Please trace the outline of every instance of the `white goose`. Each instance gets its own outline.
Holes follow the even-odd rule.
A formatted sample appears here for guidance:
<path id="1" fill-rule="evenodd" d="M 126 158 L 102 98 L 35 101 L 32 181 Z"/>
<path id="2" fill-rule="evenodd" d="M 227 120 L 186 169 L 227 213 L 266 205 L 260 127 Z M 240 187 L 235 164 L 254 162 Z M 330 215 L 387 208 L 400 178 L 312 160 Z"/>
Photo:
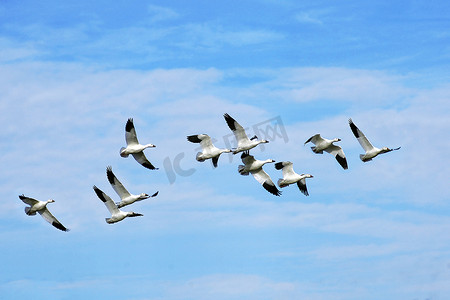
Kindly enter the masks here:
<path id="1" fill-rule="evenodd" d="M 349 122 L 350 128 L 360 144 L 365 151 L 365 154 L 360 154 L 360 159 L 364 162 L 370 161 L 371 160 L 375 157 L 380 154 L 389 152 L 397 150 L 398 150 L 402 147 L 391 149 L 387 147 L 379 148 L 373 146 L 365 136 L 361 130 L 354 124 L 351 118 L 350 117 Z"/>
<path id="2" fill-rule="evenodd" d="M 268 174 L 262 169 L 263 165 L 267 163 L 272 163 L 276 161 L 269 159 L 265 160 L 261 161 L 262 160 L 256 160 L 253 155 L 249 155 L 249 151 L 242 152 L 241 158 L 244 165 L 238 165 L 238 171 L 240 174 L 245 176 L 251 173 L 256 180 L 269 192 L 274 195 L 279 196 L 281 195 L 281 191 L 278 190 Z"/>
<path id="3" fill-rule="evenodd" d="M 264 140 L 258 140 L 257 136 L 256 135 L 250 139 L 248 137 L 243 127 L 234 119 L 229 115 L 225 112 L 224 117 L 229 127 L 232 131 L 237 141 L 237 147 L 234 151 L 233 149 L 233 154 L 251 149 L 262 143 L 268 143 L 269 141 L 262 139 Z"/>
<path id="4" fill-rule="evenodd" d="M 158 192 L 157 192 L 150 196 L 148 194 L 144 193 L 138 194 L 140 195 L 135 195 L 128 192 L 128 191 L 123 185 L 117 178 L 113 172 L 111 166 L 107 166 L 107 177 L 112 187 L 115 191 L 120 197 L 121 201 L 116 203 L 117 207 L 120 208 L 126 206 L 135 202 L 143 200 L 148 198 L 157 196 Z"/>
<path id="5" fill-rule="evenodd" d="M 143 215 L 138 213 L 132 212 L 125 212 L 120 210 L 110 197 L 94 185 L 93 188 L 95 192 L 101 201 L 103 201 L 106 206 L 112 215 L 111 218 L 105 218 L 105 219 L 108 224 L 112 224 L 120 221 L 127 217 L 132 217 L 143 216 Z"/>
<path id="6" fill-rule="evenodd" d="M 31 206 L 25 208 L 25 213 L 30 216 L 35 215 L 37 211 L 45 220 L 51 224 L 56 228 L 63 231 L 69 231 L 69 229 L 68 229 L 61 224 L 50 212 L 47 207 L 46 207 L 48 203 L 51 203 L 56 202 L 52 199 L 50 199 L 46 201 L 41 201 L 31 198 L 27 197 L 22 194 L 23 195 L 19 195 L 19 198 L 25 203 Z"/>
<path id="7" fill-rule="evenodd" d="M 143 150 L 150 147 L 157 147 L 152 144 L 147 144 L 143 145 L 139 144 L 136 133 L 132 118 L 129 118 L 126 124 L 125 131 L 125 136 L 127 147 L 122 147 L 120 150 L 120 157 L 127 157 L 131 154 L 135 159 L 137 161 L 143 166 L 149 169 L 153 170 L 158 169 L 153 166 L 148 160 L 144 154 Z"/>
<path id="8" fill-rule="evenodd" d="M 332 143 L 342 141 L 338 137 L 331 140 L 322 138 L 320 134 L 316 134 L 308 139 L 304 144 L 306 145 L 309 141 L 316 145 L 311 148 L 314 153 L 322 154 L 324 150 L 325 151 L 333 155 L 341 166 L 345 169 L 348 169 L 347 161 L 344 153 L 341 147 Z"/>
<path id="9" fill-rule="evenodd" d="M 291 184 L 296 183 L 299 189 L 304 195 L 309 196 L 309 195 L 306 184 L 306 178 L 313 178 L 313 176 L 309 174 L 300 174 L 300 175 L 294 172 L 292 162 L 288 161 L 284 161 L 286 162 L 279 162 L 275 164 L 275 168 L 278 170 L 282 169 L 283 178 L 278 180 L 278 184 L 280 188 L 283 188 Z"/>
<path id="10" fill-rule="evenodd" d="M 202 162 L 208 159 L 212 159 L 213 165 L 215 167 L 217 167 L 220 154 L 232 152 L 232 150 L 228 149 L 220 149 L 214 146 L 212 142 L 210 137 L 206 134 L 201 134 L 197 135 L 193 135 L 187 136 L 187 140 L 193 143 L 200 143 L 202 148 L 202 152 L 198 152 L 196 156 L 196 160 Z"/>

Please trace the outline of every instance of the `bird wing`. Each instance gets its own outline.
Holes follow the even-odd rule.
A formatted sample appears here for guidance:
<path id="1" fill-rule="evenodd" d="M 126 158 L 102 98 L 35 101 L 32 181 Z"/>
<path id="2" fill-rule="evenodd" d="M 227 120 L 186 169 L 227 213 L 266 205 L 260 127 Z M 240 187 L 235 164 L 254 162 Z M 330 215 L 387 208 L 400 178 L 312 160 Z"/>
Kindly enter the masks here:
<path id="1" fill-rule="evenodd" d="M 23 195 L 19 195 L 19 198 L 25 203 L 31 206 L 32 206 L 40 201 L 32 198 L 27 197 L 22 194 Z"/>
<path id="2" fill-rule="evenodd" d="M 204 149 L 208 149 L 213 147 L 213 145 L 210 137 L 206 134 L 201 134 L 197 135 L 192 135 L 187 137 L 188 141 L 192 142 L 193 143 L 200 143 L 201 147 Z"/>
<path id="3" fill-rule="evenodd" d="M 218 165 L 219 155 L 218 156 L 212 157 L 212 162 L 214 167 L 217 168 Z"/>
<path id="4" fill-rule="evenodd" d="M 261 184 L 262 184 L 265 189 L 269 192 L 274 195 L 279 196 L 281 195 L 281 191 L 278 190 L 268 174 L 261 168 L 259 169 L 251 172 L 255 179 Z"/>
<path id="5" fill-rule="evenodd" d="M 248 166 L 255 162 L 255 160 L 254 156 L 250 155 L 249 152 L 250 151 L 245 151 L 241 154 L 241 158 L 243 162 L 246 166 Z"/>
<path id="6" fill-rule="evenodd" d="M 341 166 L 345 169 L 348 169 L 348 166 L 346 158 L 342 148 L 339 146 L 333 144 L 328 147 L 329 148 L 323 149 L 327 152 L 333 155 Z"/>
<path id="7" fill-rule="evenodd" d="M 63 231 L 68 231 L 71 229 L 68 229 L 61 224 L 51 213 L 46 206 L 45 209 L 41 210 L 38 211 L 41 216 L 48 222 L 54 226 L 56 228 Z"/>
<path id="8" fill-rule="evenodd" d="M 304 195 L 309 196 L 309 194 L 307 190 L 306 181 L 304 177 L 303 179 L 302 179 L 298 181 L 297 180 L 297 185 L 299 189 Z"/>
<path id="9" fill-rule="evenodd" d="M 292 162 L 288 161 L 284 161 L 282 162 L 278 162 L 275 164 L 275 168 L 278 170 L 282 169 L 283 178 L 285 178 L 289 175 L 294 175 L 295 173 L 293 169 L 293 165 Z"/>
<path id="10" fill-rule="evenodd" d="M 323 138 L 319 135 L 321 134 L 317 134 L 313 136 L 308 139 L 304 144 L 308 144 L 306 143 L 311 142 L 316 145 L 318 142 L 323 141 Z"/>
<path id="11" fill-rule="evenodd" d="M 349 119 L 349 124 L 352 131 L 354 135 L 357 139 L 360 144 L 365 151 L 366 152 L 374 148 L 367 138 L 365 136 L 363 132 L 353 123 L 352 119 Z"/>
<path id="12" fill-rule="evenodd" d="M 110 213 L 113 214 L 119 213 L 119 210 L 116 205 L 111 198 L 102 191 L 97 187 L 94 184 L 93 188 L 95 192 L 101 201 L 103 201 Z"/>
<path id="13" fill-rule="evenodd" d="M 226 113 L 225 115 L 224 113 L 224 117 L 229 127 L 232 131 L 233 132 L 238 143 L 238 144 L 243 141 L 247 141 L 249 140 L 247 135 L 244 129 L 236 120 Z"/>
<path id="14" fill-rule="evenodd" d="M 127 197 L 131 195 L 123 185 L 117 178 L 113 172 L 111 166 L 110 166 L 108 167 L 107 168 L 107 176 L 108 180 L 115 191 L 120 197 L 122 200 Z"/>
<path id="15" fill-rule="evenodd" d="M 140 163 L 143 166 L 149 169 L 153 170 L 157 170 L 159 168 L 154 167 L 148 160 L 143 152 L 141 151 L 142 152 L 132 154 L 136 161 Z"/>
<path id="16" fill-rule="evenodd" d="M 292 162 L 284 162 L 282 172 L 283 178 L 285 178 L 291 175 L 291 176 L 295 174 L 294 169 L 293 171 L 293 166 Z"/>
<path id="17" fill-rule="evenodd" d="M 136 133 L 133 121 L 133 118 L 129 118 L 126 124 L 125 131 L 125 137 L 127 145 L 139 144 Z"/>

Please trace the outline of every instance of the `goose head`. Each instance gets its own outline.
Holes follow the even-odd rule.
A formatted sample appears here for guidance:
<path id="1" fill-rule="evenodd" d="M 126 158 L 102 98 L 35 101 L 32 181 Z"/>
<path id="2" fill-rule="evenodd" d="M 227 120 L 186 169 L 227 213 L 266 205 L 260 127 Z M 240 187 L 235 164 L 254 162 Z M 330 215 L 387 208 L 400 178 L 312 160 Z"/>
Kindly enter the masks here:
<path id="1" fill-rule="evenodd" d="M 387 147 L 383 147 L 383 149 L 382 147 L 380 153 L 385 153 L 397 150 L 398 150 L 402 147 L 394 148 L 392 149 Z"/>
<path id="2" fill-rule="evenodd" d="M 145 148 L 153 148 L 157 146 L 153 144 L 152 144 L 147 144 L 146 143 Z"/>
<path id="3" fill-rule="evenodd" d="M 49 199 L 48 201 L 47 199 L 47 203 L 53 203 L 56 201 L 52 199 Z"/>
<path id="4" fill-rule="evenodd" d="M 310 174 L 301 174 L 301 176 L 304 176 L 306 178 L 313 178 L 314 176 Z"/>
<path id="5" fill-rule="evenodd" d="M 334 142 L 338 142 L 342 140 L 339 138 L 335 138 L 331 141 Z"/>
<path id="6" fill-rule="evenodd" d="M 146 199 L 150 197 L 149 195 L 145 193 L 141 193 L 139 196 L 139 199 Z"/>

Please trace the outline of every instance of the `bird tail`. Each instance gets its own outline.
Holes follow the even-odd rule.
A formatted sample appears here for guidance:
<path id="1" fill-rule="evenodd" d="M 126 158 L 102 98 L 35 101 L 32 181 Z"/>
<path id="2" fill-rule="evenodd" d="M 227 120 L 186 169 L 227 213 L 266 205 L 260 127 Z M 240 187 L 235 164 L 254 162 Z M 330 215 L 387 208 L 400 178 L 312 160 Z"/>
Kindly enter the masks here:
<path id="1" fill-rule="evenodd" d="M 198 152 L 196 155 L 196 160 L 200 162 L 202 162 L 206 160 L 201 157 L 202 153 L 203 152 Z"/>
<path id="2" fill-rule="evenodd" d="M 120 152 L 119 152 L 121 157 L 128 157 L 129 155 L 130 154 L 125 154 L 121 153 L 123 152 L 123 150 L 127 149 L 125 147 L 121 147 Z"/>
<path id="3" fill-rule="evenodd" d="M 364 156 L 366 155 L 361 154 L 359 155 L 361 160 L 364 162 L 370 161 L 373 159 L 368 159 Z"/>
<path id="4" fill-rule="evenodd" d="M 323 154 L 323 151 L 318 151 L 317 152 L 316 147 L 312 146 L 314 147 L 311 147 L 312 151 L 315 153 L 319 154 Z"/>
<path id="5" fill-rule="evenodd" d="M 249 172 L 244 171 L 245 167 L 244 165 L 240 165 L 239 164 L 238 169 L 239 174 L 246 176 L 249 175 Z"/>
<path id="6" fill-rule="evenodd" d="M 30 213 L 30 211 L 31 207 L 25 207 L 25 209 L 24 209 L 26 214 L 30 216 L 33 215 L 37 214 L 35 213 L 37 212 Z"/>
<path id="7" fill-rule="evenodd" d="M 288 185 L 284 183 L 284 179 L 282 179 L 280 178 L 277 182 L 277 183 L 280 188 L 284 188 L 284 187 L 288 186 Z"/>

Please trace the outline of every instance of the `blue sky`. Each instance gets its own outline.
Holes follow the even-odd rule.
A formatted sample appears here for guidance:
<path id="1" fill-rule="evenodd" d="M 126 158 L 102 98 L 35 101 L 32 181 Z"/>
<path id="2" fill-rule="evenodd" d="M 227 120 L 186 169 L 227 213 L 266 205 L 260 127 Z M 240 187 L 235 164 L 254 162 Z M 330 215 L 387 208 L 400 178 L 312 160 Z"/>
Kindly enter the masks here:
<path id="1" fill-rule="evenodd" d="M 377 1 L 373 3 L 357 1 L 258 1 L 116 1 L 40 1 L 0 1 L 0 93 L 1 129 L 0 215 L 1 255 L 0 294 L 3 299 L 285 299 L 449 299 L 450 295 L 450 192 L 448 178 L 450 71 L 450 4 L 446 1 Z M 185 136 L 204 132 L 215 138 L 218 147 L 225 147 L 231 133 L 222 116 L 227 112 L 252 132 L 258 123 L 262 129 L 277 128 L 269 144 L 251 151 L 257 159 L 291 160 L 297 172 L 315 175 L 307 183 L 310 196 L 305 198 L 294 185 L 283 189 L 281 198 L 269 194 L 252 178 L 238 175 L 239 156 L 223 155 L 216 170 L 207 162 L 196 162 L 197 145 L 187 142 Z M 104 173 L 108 164 L 132 193 L 160 191 L 158 197 L 130 205 L 130 209 L 145 215 L 112 225 L 104 223 L 108 212 L 91 188 L 95 184 L 117 201 Z M 148 171 L 131 158 L 122 159 L 118 151 L 124 144 L 124 129 L 127 118 L 133 117 L 139 140 L 157 145 L 145 153 L 159 171 Z M 350 168 L 344 172 L 331 155 L 315 155 L 302 143 L 317 132 L 328 138 L 340 137 Z M 19 193 L 42 200 L 55 199 L 48 207 L 71 232 L 58 231 L 38 216 L 26 217 Z M 347 126 L 350 116 L 375 146 L 402 147 L 400 151 L 384 154 L 365 164 L 358 159 L 362 149 Z M 269 163 L 265 169 L 275 182 L 282 175 Z"/>

